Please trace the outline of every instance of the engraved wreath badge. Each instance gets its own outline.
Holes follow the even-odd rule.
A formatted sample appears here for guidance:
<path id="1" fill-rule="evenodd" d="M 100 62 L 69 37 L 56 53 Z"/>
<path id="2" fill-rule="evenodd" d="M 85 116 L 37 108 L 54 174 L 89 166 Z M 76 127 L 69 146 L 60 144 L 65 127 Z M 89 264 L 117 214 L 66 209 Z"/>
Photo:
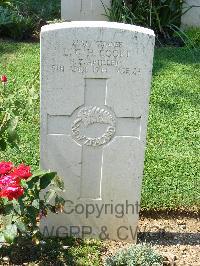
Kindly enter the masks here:
<path id="1" fill-rule="evenodd" d="M 88 106 L 90 107 L 85 107 L 81 108 L 72 124 L 72 135 L 75 140 L 82 145 L 93 146 L 99 146 L 103 145 L 107 143 L 111 140 L 115 133 L 116 129 L 116 120 L 114 116 L 111 112 L 103 108 L 98 107 L 94 106 Z M 88 137 L 80 133 L 82 126 L 86 128 L 94 123 L 107 124 L 108 126 L 105 132 L 102 136 L 91 138 L 93 137 Z"/>

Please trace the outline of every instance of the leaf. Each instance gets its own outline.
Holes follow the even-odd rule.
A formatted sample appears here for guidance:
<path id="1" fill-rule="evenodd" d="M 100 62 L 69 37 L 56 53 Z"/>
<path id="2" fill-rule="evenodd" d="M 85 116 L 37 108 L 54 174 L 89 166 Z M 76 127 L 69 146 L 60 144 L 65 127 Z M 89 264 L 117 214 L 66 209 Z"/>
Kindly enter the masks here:
<path id="1" fill-rule="evenodd" d="M 10 224 L 12 223 L 13 214 L 12 216 L 12 214 L 8 214 L 1 217 L 1 222 L 3 226 L 4 227 L 5 227 Z"/>
<path id="2" fill-rule="evenodd" d="M 50 172 L 45 174 L 40 178 L 40 188 L 43 189 L 47 188 L 48 186 L 49 185 L 50 185 L 53 179 L 56 175 L 58 173 L 54 172 Z"/>
<path id="3" fill-rule="evenodd" d="M 16 117 L 13 117 L 10 119 L 9 126 L 8 130 L 11 131 L 15 131 L 16 128 L 18 124 L 19 119 L 18 116 L 14 116 Z"/>
<path id="4" fill-rule="evenodd" d="M 12 141 L 10 143 L 11 148 L 17 152 L 20 152 L 20 149 L 17 143 Z M 19 137 L 17 134 L 15 142 L 16 141 L 20 142 L 19 141 Z"/>
<path id="5" fill-rule="evenodd" d="M 7 199 L 9 198 L 2 198 L 3 204 L 4 205 L 10 204 L 9 205 L 11 204 L 9 200 Z"/>
<path id="6" fill-rule="evenodd" d="M 0 134 L 1 136 L 8 127 L 10 116 L 10 114 L 6 112 L 2 112 L 0 113 L 4 116 L 2 118 L 1 116 L 0 127 Z"/>
<path id="7" fill-rule="evenodd" d="M 14 130 L 12 131 L 8 130 L 8 141 L 12 143 L 13 142 L 16 140 L 19 140 L 19 137 L 16 131 Z"/>
<path id="8" fill-rule="evenodd" d="M 0 139 L 0 150 L 5 151 L 6 149 L 6 145 L 7 147 L 6 141 L 4 139 Z"/>
<path id="9" fill-rule="evenodd" d="M 50 189 L 45 195 L 44 197 L 47 204 L 48 203 L 52 200 L 52 199 L 56 193 L 54 190 Z"/>
<path id="10" fill-rule="evenodd" d="M 16 126 L 17 128 L 19 118 L 16 116 L 14 117 L 13 117 L 10 119 L 7 131 L 8 135 L 8 141 L 12 143 L 13 142 L 16 140 L 19 140 L 19 137 L 16 131 Z"/>
<path id="11" fill-rule="evenodd" d="M 20 197 L 19 199 L 18 197 L 18 202 L 22 211 L 25 212 L 26 211 L 22 197 Z"/>
<path id="12" fill-rule="evenodd" d="M 21 186 L 24 188 L 28 188 L 28 186 L 26 180 L 22 179 L 21 180 Z"/>
<path id="13" fill-rule="evenodd" d="M 56 213 L 61 212 L 61 214 L 64 210 L 65 201 L 64 198 L 63 198 L 57 194 L 55 200 L 55 209 Z"/>
<path id="14" fill-rule="evenodd" d="M 13 207 L 17 214 L 21 215 L 21 210 L 19 202 L 17 200 L 13 200 Z"/>
<path id="15" fill-rule="evenodd" d="M 1 233 L 0 236 L 0 249 L 6 241 L 5 240 L 3 233 Z"/>
<path id="16" fill-rule="evenodd" d="M 4 212 L 7 214 L 12 214 L 13 212 L 13 206 L 11 202 L 8 203 L 10 204 L 5 205 L 4 208 Z"/>
<path id="17" fill-rule="evenodd" d="M 64 182 L 62 178 L 58 176 L 56 176 L 53 183 L 54 183 L 55 187 L 57 187 L 61 189 L 62 190 L 64 190 Z"/>
<path id="18" fill-rule="evenodd" d="M 27 181 L 28 188 L 31 189 L 37 184 L 40 178 L 39 176 L 34 176 L 36 177 L 32 177 L 29 181 Z"/>
<path id="19" fill-rule="evenodd" d="M 65 199 L 62 197 L 58 195 L 56 195 L 55 201 L 55 205 L 57 205 L 64 206 L 65 204 Z"/>
<path id="20" fill-rule="evenodd" d="M 32 178 L 42 176 L 48 172 L 41 170 L 37 170 L 33 172 Z M 30 179 L 29 178 L 29 180 L 30 180 Z"/>
<path id="21" fill-rule="evenodd" d="M 27 209 L 28 214 L 30 219 L 31 219 L 33 224 L 35 223 L 35 220 L 38 214 L 38 209 L 37 209 L 33 206 L 28 206 Z"/>
<path id="22" fill-rule="evenodd" d="M 39 210 L 39 199 L 35 199 L 34 201 L 33 199 L 32 206 Z"/>
<path id="23" fill-rule="evenodd" d="M 18 220 L 19 221 L 15 221 L 17 222 L 15 223 L 19 231 L 23 233 L 26 232 L 27 232 L 27 230 L 26 226 L 23 222 Z"/>
<path id="24" fill-rule="evenodd" d="M 17 236 L 17 226 L 15 224 L 11 224 L 11 225 L 6 226 L 6 228 L 3 232 L 3 235 L 7 243 L 8 242 L 10 244 L 11 244 L 15 241 L 14 240 Z"/>

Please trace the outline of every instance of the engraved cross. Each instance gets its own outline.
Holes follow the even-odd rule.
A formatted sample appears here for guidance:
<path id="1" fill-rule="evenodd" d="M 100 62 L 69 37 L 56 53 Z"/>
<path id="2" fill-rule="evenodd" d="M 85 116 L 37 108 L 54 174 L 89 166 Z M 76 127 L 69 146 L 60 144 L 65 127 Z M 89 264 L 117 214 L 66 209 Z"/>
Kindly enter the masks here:
<path id="1" fill-rule="evenodd" d="M 86 78 L 85 81 L 84 102 L 84 106 L 82 106 L 73 112 L 72 116 L 67 116 L 67 124 L 71 123 L 71 132 L 66 133 L 71 136 L 76 143 L 82 147 L 82 161 L 81 174 L 80 195 L 80 199 L 94 199 L 99 200 L 102 196 L 101 185 L 102 181 L 103 159 L 103 153 L 104 147 L 110 143 L 115 137 L 125 136 L 129 137 L 140 138 L 141 126 L 141 117 L 116 117 L 114 111 L 106 104 L 108 86 L 107 88 L 107 79 L 101 78 Z"/>

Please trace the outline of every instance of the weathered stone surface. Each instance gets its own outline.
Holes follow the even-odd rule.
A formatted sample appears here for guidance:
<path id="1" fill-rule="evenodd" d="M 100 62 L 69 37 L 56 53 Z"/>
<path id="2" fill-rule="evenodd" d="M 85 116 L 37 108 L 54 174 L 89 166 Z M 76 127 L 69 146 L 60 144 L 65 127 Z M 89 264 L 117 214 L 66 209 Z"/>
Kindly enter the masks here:
<path id="1" fill-rule="evenodd" d="M 144 158 L 148 111 L 154 43 L 154 34 L 151 30 L 130 25 L 105 22 L 71 22 L 67 23 L 56 24 L 43 27 L 41 35 L 41 168 L 55 170 L 64 178 L 66 190 L 64 194 L 66 201 L 64 213 L 59 215 L 49 214 L 46 220 L 43 220 L 43 232 L 46 224 L 50 233 L 61 235 L 76 233 L 81 237 L 88 236 L 132 241 L 136 241 L 135 232 L 137 227 Z"/>
<path id="2" fill-rule="evenodd" d="M 109 19 L 105 16 L 105 9 L 106 7 L 110 7 L 112 1 L 108 0 L 61 0 L 61 18 L 70 21 L 82 21 L 80 20 L 87 21 L 105 21 Z"/>
<path id="3" fill-rule="evenodd" d="M 200 27 L 200 0 L 185 0 L 183 6 L 183 12 L 186 12 L 184 11 L 188 10 L 186 13 L 182 16 L 181 23 L 183 28 L 194 27 Z M 188 9 L 189 7 L 190 9 L 189 10 Z M 192 7 L 191 9 L 190 7 Z"/>

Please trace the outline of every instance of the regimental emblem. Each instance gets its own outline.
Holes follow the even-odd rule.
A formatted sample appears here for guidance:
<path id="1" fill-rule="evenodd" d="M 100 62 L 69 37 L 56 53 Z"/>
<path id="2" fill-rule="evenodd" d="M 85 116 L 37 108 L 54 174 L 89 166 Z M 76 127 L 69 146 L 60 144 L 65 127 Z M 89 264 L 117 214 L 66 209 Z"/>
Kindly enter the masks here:
<path id="1" fill-rule="evenodd" d="M 116 131 L 116 119 L 114 114 L 107 108 L 102 108 L 95 106 L 87 106 L 89 107 L 84 107 L 80 109 L 75 120 L 73 122 L 71 128 L 72 132 L 72 136 L 76 141 L 82 145 L 93 146 L 99 146 L 107 144 L 113 137 Z M 81 133 L 81 131 L 82 133 L 84 128 L 87 128 L 95 123 L 108 125 L 106 130 L 104 134 L 102 136 L 98 137 L 88 137 Z"/>

